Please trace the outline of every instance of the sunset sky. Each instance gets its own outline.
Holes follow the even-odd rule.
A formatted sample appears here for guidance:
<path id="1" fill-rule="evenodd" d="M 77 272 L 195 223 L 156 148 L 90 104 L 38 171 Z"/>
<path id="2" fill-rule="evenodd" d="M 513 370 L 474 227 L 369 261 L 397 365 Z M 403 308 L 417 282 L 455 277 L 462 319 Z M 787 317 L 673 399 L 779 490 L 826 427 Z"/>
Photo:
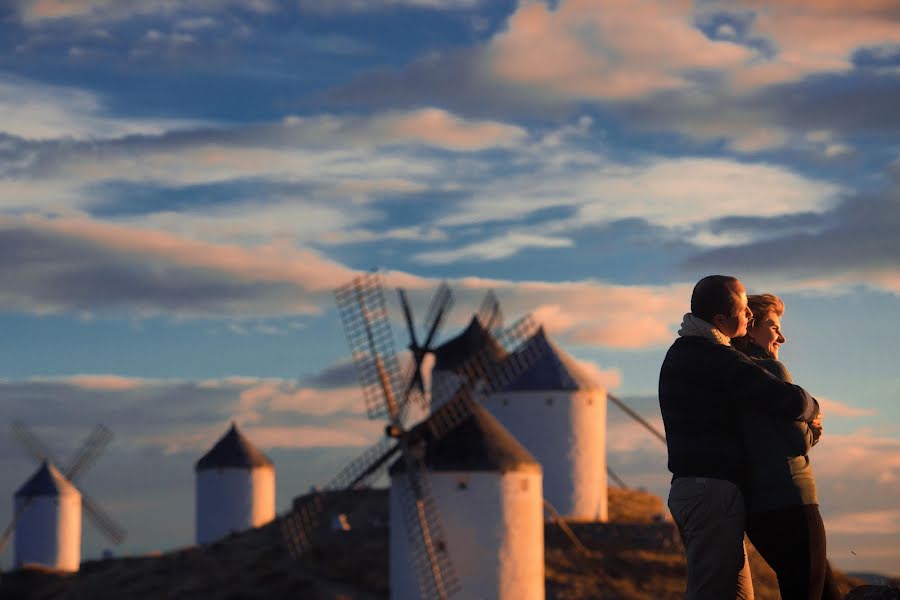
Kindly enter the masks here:
<path id="1" fill-rule="evenodd" d="M 61 455 L 69 455 L 97 422 L 111 427 L 117 438 L 83 480 L 84 487 L 130 534 L 119 554 L 172 549 L 194 541 L 193 464 L 234 421 L 277 463 L 278 511 L 378 439 L 383 424 L 367 421 L 331 291 L 361 271 L 382 268 L 390 284 L 408 289 L 418 320 L 441 279 L 452 285 L 457 301 L 443 338 L 464 326 L 488 289 L 496 290 L 509 320 L 532 311 L 556 341 L 632 407 L 662 426 L 655 395 L 660 363 L 688 306 L 692 283 L 710 273 L 737 274 L 751 292 L 774 292 L 785 299 L 783 362 L 823 406 L 825 436 L 811 454 L 833 562 L 840 568 L 900 574 L 900 4 L 896 0 L 520 0 L 10 0 L 0 3 L 0 421 L 0 528 L 11 518 L 12 495 L 37 466 L 5 429 L 19 418 Z M 669 479 L 663 446 L 610 405 L 609 464 L 629 483 L 665 495 Z M 97 558 L 106 542 L 86 523 L 83 555 Z M 408 341 L 399 310 L 394 311 L 398 349 Z"/>

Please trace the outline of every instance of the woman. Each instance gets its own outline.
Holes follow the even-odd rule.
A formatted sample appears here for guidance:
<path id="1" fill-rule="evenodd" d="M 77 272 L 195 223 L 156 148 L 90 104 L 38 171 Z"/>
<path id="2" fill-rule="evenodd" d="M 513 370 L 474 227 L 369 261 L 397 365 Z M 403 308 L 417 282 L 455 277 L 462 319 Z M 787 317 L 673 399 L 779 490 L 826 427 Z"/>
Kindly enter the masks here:
<path id="1" fill-rule="evenodd" d="M 820 418 L 811 423 L 774 419 L 759 412 L 745 411 L 741 415 L 742 435 L 748 461 L 746 482 L 743 488 L 747 510 L 747 534 L 753 544 L 777 575 L 782 600 L 839 600 L 841 596 L 835 584 L 827 561 L 824 525 L 818 509 L 815 481 L 808 456 L 809 449 L 817 442 L 822 430 Z M 784 311 L 783 301 L 772 294 L 748 296 L 748 305 L 753 314 L 746 336 L 732 340 L 733 346 L 744 352 L 778 378 L 791 382 L 791 376 L 782 363 L 778 361 L 779 348 L 786 340 L 782 332 L 780 319 Z"/>

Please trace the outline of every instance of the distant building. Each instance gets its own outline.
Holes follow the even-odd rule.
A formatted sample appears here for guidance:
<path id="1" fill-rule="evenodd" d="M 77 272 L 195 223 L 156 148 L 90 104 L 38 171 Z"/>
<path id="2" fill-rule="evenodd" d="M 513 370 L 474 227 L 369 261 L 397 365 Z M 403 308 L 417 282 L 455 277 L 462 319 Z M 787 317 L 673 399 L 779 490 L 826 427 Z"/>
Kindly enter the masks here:
<path id="1" fill-rule="evenodd" d="M 482 407 L 475 405 L 473 414 L 439 440 L 426 442 L 424 459 L 430 495 L 440 519 L 445 539 L 434 540 L 439 552 L 448 552 L 462 589 L 460 597 L 499 600 L 544 600 L 544 582 L 543 507 L 540 465 L 510 433 Z M 390 587 L 392 600 L 407 600 L 421 597 L 416 570 L 416 553 L 407 535 L 418 536 L 418 530 L 408 532 L 403 507 L 412 499 L 404 462 L 401 457 L 390 469 Z"/>
<path id="2" fill-rule="evenodd" d="M 18 517 L 15 523 L 15 538 L 14 563 L 17 568 L 31 563 L 65 571 L 77 572 L 80 564 L 81 534 L 81 494 L 54 466 L 45 460 L 34 474 L 14 495 L 15 513 Z"/>
<path id="3" fill-rule="evenodd" d="M 264 525 L 275 518 L 275 474 L 273 462 L 245 438 L 233 422 L 228 431 L 195 465 L 196 479 L 196 540 L 198 544 L 210 543 L 229 534 Z"/>
<path id="4" fill-rule="evenodd" d="M 588 520 L 608 521 L 608 501 L 606 459 L 606 392 L 599 384 L 586 374 L 573 358 L 552 342 L 542 328 L 522 346 L 521 352 L 533 353 L 536 361 L 502 389 L 484 400 L 484 405 L 542 465 L 544 497 L 565 517 Z"/>
<path id="5" fill-rule="evenodd" d="M 506 352 L 489 331 L 484 328 L 476 316 L 473 317 L 468 326 L 458 335 L 442 344 L 434 350 L 435 360 L 431 375 L 432 411 L 450 398 L 458 385 L 459 377 L 456 372 L 462 368 L 470 368 L 475 364 L 480 367 L 494 362 L 499 363 L 506 357 Z M 474 364 L 471 360 L 477 353 L 482 353 Z"/>

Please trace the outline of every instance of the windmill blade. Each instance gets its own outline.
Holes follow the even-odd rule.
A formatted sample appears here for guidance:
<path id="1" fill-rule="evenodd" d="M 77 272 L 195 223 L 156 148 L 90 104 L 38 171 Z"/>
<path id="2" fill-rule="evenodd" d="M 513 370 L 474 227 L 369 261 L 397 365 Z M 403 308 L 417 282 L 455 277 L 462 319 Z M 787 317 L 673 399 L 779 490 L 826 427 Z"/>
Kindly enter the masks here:
<path id="1" fill-rule="evenodd" d="M 112 431 L 101 424 L 96 426 L 92 433 L 85 439 L 78 451 L 69 464 L 62 472 L 68 480 L 74 482 L 77 477 L 93 464 L 102 452 L 114 437 Z"/>
<path id="2" fill-rule="evenodd" d="M 322 514 L 328 507 L 327 492 L 357 489 L 369 482 L 376 479 L 387 467 L 389 461 L 399 449 L 399 445 L 393 438 L 384 437 L 342 469 L 325 488 L 325 492 L 314 492 L 301 500 L 299 504 L 282 522 L 282 531 L 284 540 L 291 555 L 295 558 L 302 556 L 313 544 L 316 530 L 322 522 Z"/>
<path id="3" fill-rule="evenodd" d="M 428 332 L 425 340 L 424 349 L 430 349 L 437 333 L 442 325 L 444 319 L 451 309 L 454 303 L 452 291 L 447 282 L 442 282 L 433 298 L 426 317 L 426 328 Z"/>
<path id="4" fill-rule="evenodd" d="M 503 313 L 498 299 L 492 290 L 488 290 L 477 314 L 478 320 L 487 331 L 492 331 L 502 326 L 503 320 Z"/>
<path id="5" fill-rule="evenodd" d="M 126 538 L 126 531 L 116 523 L 106 512 L 102 510 L 98 504 L 82 492 L 82 506 L 84 510 L 101 533 L 107 537 L 113 544 L 120 545 Z"/>
<path id="6" fill-rule="evenodd" d="M 626 488 L 628 487 L 622 478 L 615 473 L 611 468 L 607 466 L 607 472 L 610 478 L 614 480 L 619 486 L 619 487 Z"/>
<path id="7" fill-rule="evenodd" d="M 315 491 L 300 500 L 294 508 L 282 521 L 281 528 L 283 540 L 292 558 L 298 559 L 311 548 L 314 542 L 314 535 L 321 522 L 321 516 L 324 509 L 324 497 L 321 492 Z"/>
<path id="8" fill-rule="evenodd" d="M 414 324 L 410 306 L 405 291 L 401 288 L 397 289 L 409 333 L 411 341 L 411 347 L 418 348 L 419 346 L 416 336 Z"/>
<path id="9" fill-rule="evenodd" d="M 635 420 L 664 444 L 666 444 L 666 439 L 663 433 L 661 432 L 637 413 L 628 407 L 622 400 L 611 394 L 607 394 L 608 399 L 618 406 L 618 407 Z"/>
<path id="10" fill-rule="evenodd" d="M 411 333 L 411 343 L 410 348 L 412 352 L 415 367 L 410 378 L 404 380 L 408 382 L 405 388 L 406 394 L 410 394 L 413 390 L 417 390 L 423 403 L 424 409 L 425 390 L 424 379 L 421 368 L 426 354 L 432 350 L 432 345 L 441 326 L 446 316 L 450 311 L 454 302 L 452 291 L 446 282 L 442 282 L 433 298 L 428 311 L 425 324 L 427 332 L 424 345 L 419 345 L 415 337 L 410 308 L 404 291 L 398 289 L 409 329 Z"/>
<path id="11" fill-rule="evenodd" d="M 367 481 L 375 478 L 374 476 L 387 466 L 387 462 L 399 451 L 400 447 L 395 439 L 388 437 L 384 437 L 368 449 L 359 457 L 348 464 L 329 482 L 325 489 L 330 490 L 344 490 L 355 489 L 361 486 Z"/>
<path id="12" fill-rule="evenodd" d="M 404 527 L 412 552 L 412 557 L 422 598 L 436 598 L 444 600 L 460 591 L 460 583 L 453 567 L 436 507 L 429 489 L 427 472 L 420 458 L 415 457 L 409 447 L 404 444 L 403 458 L 407 478 L 399 491 Z"/>
<path id="13" fill-rule="evenodd" d="M 399 417 L 398 393 L 403 388 L 383 291 L 382 277 L 377 273 L 368 273 L 357 277 L 335 291 L 336 300 L 344 329 L 358 373 L 369 418 L 390 417 L 393 422 Z"/>
<path id="14" fill-rule="evenodd" d="M 14 421 L 10 427 L 15 436 L 23 446 L 36 460 L 41 461 L 46 460 L 55 465 L 62 465 L 53 454 L 37 437 L 31 430 L 20 421 Z"/>
<path id="15" fill-rule="evenodd" d="M 540 326 L 530 315 L 526 315 L 505 330 L 500 331 L 495 338 L 497 346 L 488 344 L 468 358 L 454 370 L 457 378 L 444 378 L 436 389 L 432 389 L 432 406 L 438 406 L 430 419 L 432 427 L 445 432 L 450 430 L 463 418 L 468 415 L 465 405 L 451 407 L 441 410 L 451 402 L 444 400 L 466 388 L 463 394 L 474 401 L 474 393 L 488 394 L 500 389 L 509 383 L 534 364 L 544 351 L 542 345 L 525 343 L 535 335 Z M 501 356 L 497 354 L 498 347 L 504 352 Z"/>

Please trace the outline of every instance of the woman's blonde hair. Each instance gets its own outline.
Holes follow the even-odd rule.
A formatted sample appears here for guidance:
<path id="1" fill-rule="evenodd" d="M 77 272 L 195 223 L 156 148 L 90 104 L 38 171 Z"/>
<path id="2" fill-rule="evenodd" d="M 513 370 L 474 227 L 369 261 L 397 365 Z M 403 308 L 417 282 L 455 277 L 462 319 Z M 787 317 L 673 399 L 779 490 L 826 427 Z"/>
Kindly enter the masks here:
<path id="1" fill-rule="evenodd" d="M 761 319 L 771 312 L 774 312 L 778 317 L 782 317 L 785 309 L 783 301 L 777 296 L 773 294 L 766 293 L 762 294 L 747 295 L 748 305 L 752 313 L 751 321 L 748 324 L 748 334 L 750 329 L 756 320 Z M 737 349 L 747 354 L 753 343 L 749 335 L 745 335 L 738 338 L 732 339 L 732 345 Z"/>

